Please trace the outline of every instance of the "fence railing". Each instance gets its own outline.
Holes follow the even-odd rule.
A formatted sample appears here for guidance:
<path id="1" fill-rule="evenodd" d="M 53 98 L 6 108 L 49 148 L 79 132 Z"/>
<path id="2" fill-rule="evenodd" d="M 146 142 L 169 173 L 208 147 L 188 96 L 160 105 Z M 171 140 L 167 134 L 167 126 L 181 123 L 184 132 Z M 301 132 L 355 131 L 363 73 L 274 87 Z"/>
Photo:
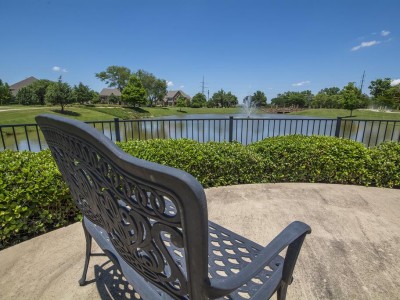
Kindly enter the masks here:
<path id="1" fill-rule="evenodd" d="M 121 120 L 117 118 L 109 121 L 93 121 L 87 123 L 100 131 L 114 141 L 126 141 L 130 139 L 152 139 L 157 138 L 166 139 L 170 138 L 175 139 L 185 138 L 203 142 L 212 141 L 221 142 L 225 141 L 229 142 L 237 141 L 243 144 L 247 144 L 271 137 L 297 134 L 306 135 L 315 135 L 334 136 L 358 141 L 370 147 L 385 141 L 400 141 L 400 120 L 361 120 L 337 118 L 337 119 L 311 118 L 240 118 L 228 117 L 230 118 L 196 119 L 153 119 Z M 41 131 L 37 124 L 17 124 L 15 125 L 0 125 L 0 150 L 10 149 L 21 150 L 39 151 L 47 147 Z"/>

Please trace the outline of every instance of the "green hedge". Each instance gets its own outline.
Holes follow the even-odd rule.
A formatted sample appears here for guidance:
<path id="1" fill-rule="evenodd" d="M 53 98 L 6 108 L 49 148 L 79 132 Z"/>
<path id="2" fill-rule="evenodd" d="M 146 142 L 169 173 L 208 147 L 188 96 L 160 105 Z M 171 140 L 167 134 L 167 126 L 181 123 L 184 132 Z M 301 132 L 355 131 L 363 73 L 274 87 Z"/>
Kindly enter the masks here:
<path id="1" fill-rule="evenodd" d="M 67 187 L 51 156 L 50 151 L 46 150 L 39 153 L 27 152 L 19 152 L 7 150 L 0 153 L 0 249 L 27 239 L 50 230 L 64 226 L 76 220 L 78 215 L 78 211 L 72 200 Z"/>
<path id="2" fill-rule="evenodd" d="M 264 158 L 264 175 L 263 182 L 315 182 L 370 185 L 371 181 L 370 174 L 367 167 L 370 163 L 369 150 L 365 146 L 360 143 L 344 139 L 320 136 L 307 136 L 294 135 L 288 136 L 269 138 L 252 144 L 247 147 Z"/>
<path id="3" fill-rule="evenodd" d="M 313 182 L 340 183 L 400 188 L 400 143 L 384 143 L 377 147 L 369 149 L 357 142 L 329 137 L 284 136 L 271 138 L 246 146 L 236 143 L 200 143 L 189 140 L 161 140 L 131 141 L 118 144 L 124 151 L 140 158 L 185 170 L 197 178 L 204 187 L 211 187 L 238 184 L 269 182 Z M 0 152 L 0 249 L 17 243 L 26 239 L 73 222 L 79 219 L 80 215 L 71 198 L 68 190 L 48 150 L 39 153 L 7 151 Z"/>
<path id="4" fill-rule="evenodd" d="M 374 148 L 370 149 L 370 164 L 367 166 L 369 170 L 370 175 L 373 179 L 373 183 L 377 186 L 382 187 L 396 188 L 400 188 L 400 143 L 392 142 L 386 142 L 388 143 L 383 143 L 378 146 Z"/>
<path id="5" fill-rule="evenodd" d="M 136 157 L 184 170 L 197 178 L 204 187 L 210 187 L 239 184 L 260 182 L 262 177 L 263 165 L 263 161 L 261 157 L 246 147 L 238 143 L 219 143 L 215 142 L 201 143 L 195 141 L 183 139 L 179 140 L 156 140 L 136 141 L 130 141 L 118 144 L 124 151 Z"/>

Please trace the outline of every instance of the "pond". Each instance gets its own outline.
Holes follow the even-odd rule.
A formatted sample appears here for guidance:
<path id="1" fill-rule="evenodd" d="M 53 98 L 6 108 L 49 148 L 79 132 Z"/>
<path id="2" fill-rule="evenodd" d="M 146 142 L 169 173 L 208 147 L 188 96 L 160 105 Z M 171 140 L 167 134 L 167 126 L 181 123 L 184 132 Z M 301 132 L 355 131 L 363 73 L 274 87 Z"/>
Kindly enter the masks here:
<path id="1" fill-rule="evenodd" d="M 326 119 L 280 114 L 261 114 L 253 115 L 249 118 L 244 114 L 235 114 L 231 120 L 230 115 L 212 114 L 202 114 L 192 115 L 167 116 L 150 119 L 126 120 L 119 120 L 118 127 L 121 142 L 132 139 L 170 138 L 174 139 L 185 138 L 196 140 L 200 142 L 214 141 L 218 142 L 227 141 L 237 141 L 243 144 L 247 144 L 270 137 L 294 134 L 336 136 L 347 138 L 361 142 L 368 146 L 375 145 L 387 140 L 400 140 L 400 121 L 374 121 L 342 119 L 339 128 L 337 119 Z M 38 151 L 46 146 L 43 136 L 40 131 L 36 130 L 35 126 L 30 126 L 26 131 L 23 127 L 15 129 L 15 133 L 9 128 L 3 128 L 1 133 L 0 150 L 4 149 L 25 150 Z M 116 140 L 115 121 L 87 122 L 113 140 Z"/>

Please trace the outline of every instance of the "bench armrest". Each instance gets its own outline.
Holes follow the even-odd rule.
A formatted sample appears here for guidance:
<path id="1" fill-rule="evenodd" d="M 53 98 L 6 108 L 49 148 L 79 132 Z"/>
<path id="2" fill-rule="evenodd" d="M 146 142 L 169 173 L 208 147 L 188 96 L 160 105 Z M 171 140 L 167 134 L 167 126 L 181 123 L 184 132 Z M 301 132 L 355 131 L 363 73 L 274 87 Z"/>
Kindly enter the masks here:
<path id="1" fill-rule="evenodd" d="M 255 259 L 240 271 L 236 274 L 227 278 L 223 279 L 210 280 L 209 291 L 209 297 L 216 298 L 227 295 L 252 279 L 276 257 L 281 251 L 287 247 L 294 247 L 291 252 L 296 257 L 289 258 L 289 248 L 285 260 L 283 273 L 283 277 L 285 277 L 285 266 L 287 259 L 294 265 L 289 267 L 290 277 L 304 238 L 306 234 L 311 233 L 311 228 L 306 224 L 299 221 L 295 221 L 289 225 L 264 248 L 259 253 Z"/>

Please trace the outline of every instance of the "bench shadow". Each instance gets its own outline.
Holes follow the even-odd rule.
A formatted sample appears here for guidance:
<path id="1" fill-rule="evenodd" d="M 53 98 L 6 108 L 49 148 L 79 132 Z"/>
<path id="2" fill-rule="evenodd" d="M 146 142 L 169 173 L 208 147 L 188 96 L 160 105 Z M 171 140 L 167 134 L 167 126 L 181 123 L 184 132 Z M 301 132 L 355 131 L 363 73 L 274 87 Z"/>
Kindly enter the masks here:
<path id="1" fill-rule="evenodd" d="M 94 267 L 96 287 L 97 287 L 101 300 L 110 300 L 119 299 L 123 300 L 127 299 L 131 300 L 134 299 L 142 299 L 140 296 L 126 280 L 122 274 L 114 265 L 110 260 L 101 265 L 95 265 Z"/>

